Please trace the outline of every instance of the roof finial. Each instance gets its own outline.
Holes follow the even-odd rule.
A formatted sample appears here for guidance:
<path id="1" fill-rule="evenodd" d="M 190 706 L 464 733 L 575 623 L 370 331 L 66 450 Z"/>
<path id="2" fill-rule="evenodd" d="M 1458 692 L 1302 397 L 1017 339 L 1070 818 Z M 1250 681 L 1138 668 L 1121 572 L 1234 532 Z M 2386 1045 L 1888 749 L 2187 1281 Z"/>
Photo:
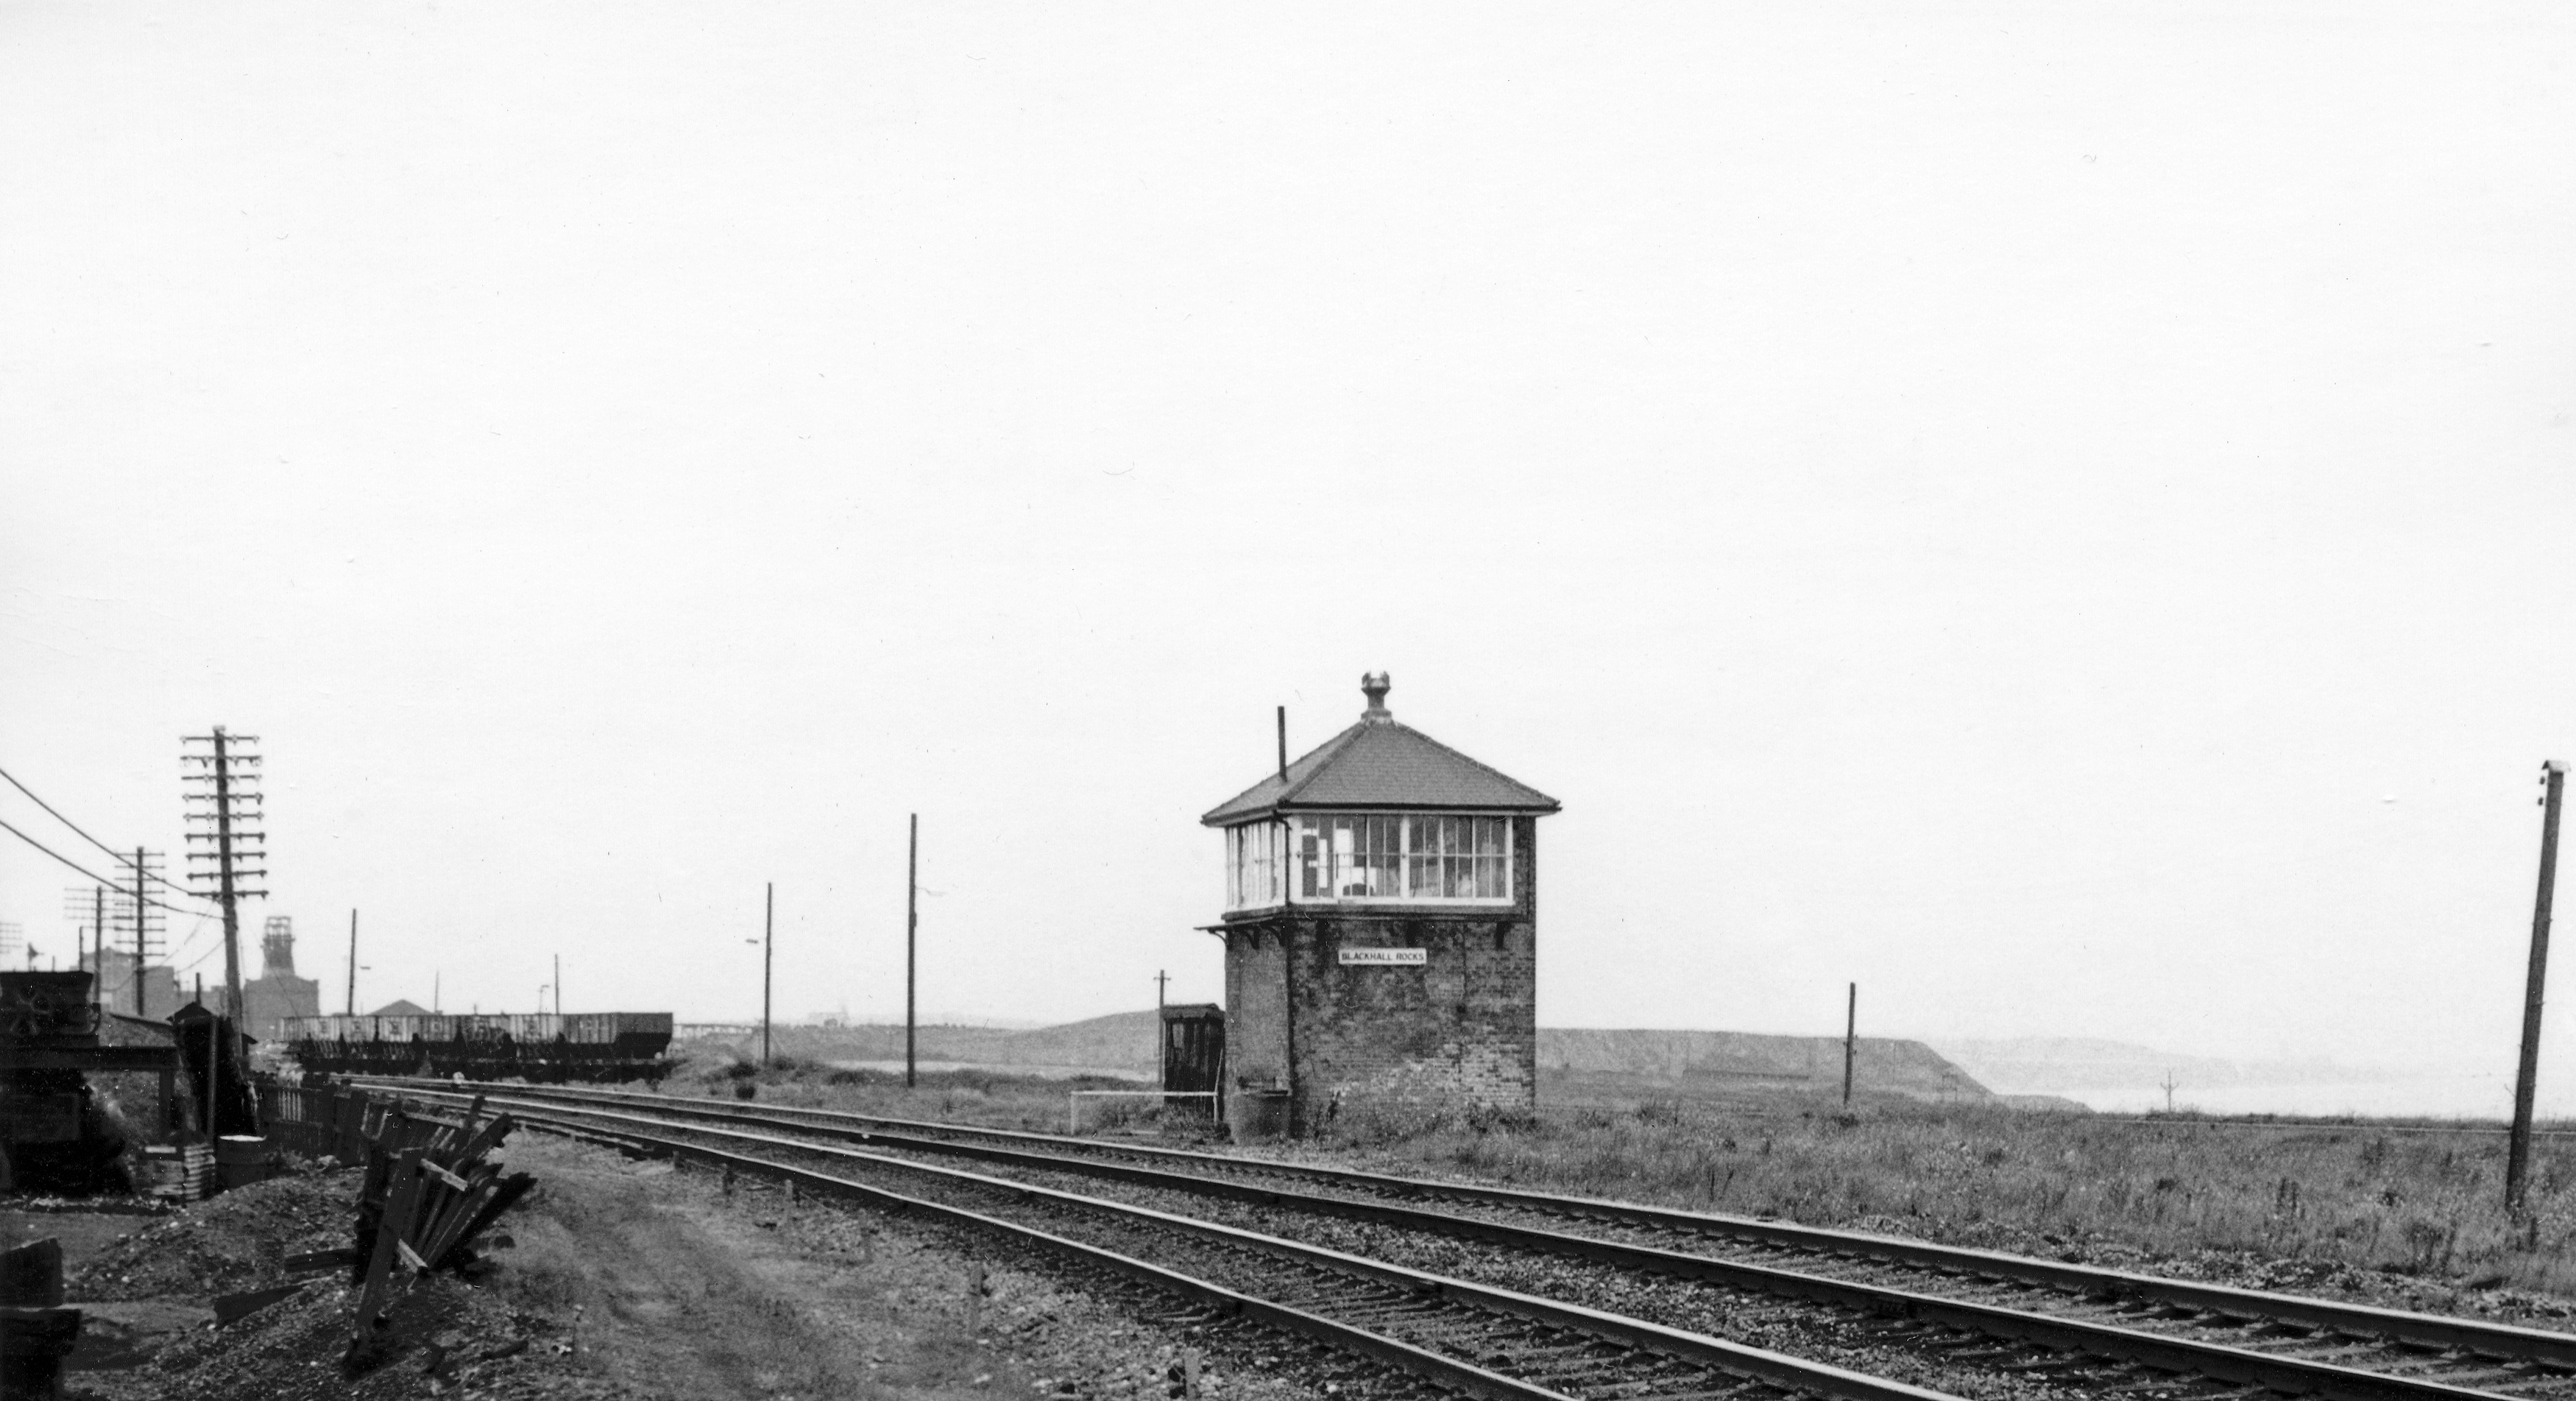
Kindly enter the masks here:
<path id="1" fill-rule="evenodd" d="M 1391 687 L 1390 677 L 1386 672 L 1364 673 L 1362 680 L 1362 689 L 1368 703 L 1362 718 L 1369 722 L 1382 722 L 1391 720 L 1391 713 L 1386 706 L 1385 698 Z"/>

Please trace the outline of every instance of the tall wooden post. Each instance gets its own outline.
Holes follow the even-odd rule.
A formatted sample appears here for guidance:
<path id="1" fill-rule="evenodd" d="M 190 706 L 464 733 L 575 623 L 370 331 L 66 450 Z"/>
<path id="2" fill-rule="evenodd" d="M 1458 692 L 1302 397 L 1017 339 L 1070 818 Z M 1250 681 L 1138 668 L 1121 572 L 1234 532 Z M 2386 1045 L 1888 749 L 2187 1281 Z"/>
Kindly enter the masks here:
<path id="1" fill-rule="evenodd" d="M 2562 761 L 2544 762 L 2544 814 L 2539 875 L 2527 973 L 2526 995 L 2512 1126 L 2506 1171 L 2506 1203 L 2509 1209 L 2520 1209 L 2525 1193 L 2533 1112 L 2560 813 L 2566 766 Z"/>
<path id="2" fill-rule="evenodd" d="M 238 1031 L 242 999 L 238 945 L 238 897 L 235 885 L 231 803 L 231 776 L 226 733 L 222 725 L 213 728 L 215 808 L 219 879 L 219 895 L 223 916 L 226 1015 Z"/>
<path id="3" fill-rule="evenodd" d="M 763 972 L 762 1064 L 765 1069 L 771 1064 L 772 988 L 772 952 L 774 932 L 774 882 L 765 883 L 763 947 L 764 951 Z M 560 1006 L 560 993 L 558 988 L 558 1001 Z"/>
<path id="4" fill-rule="evenodd" d="M 915 1021 L 916 1013 L 916 981 L 918 813 L 910 814 L 908 846 L 907 879 L 905 1081 L 907 1088 L 913 1088 L 917 1082 Z"/>
<path id="5" fill-rule="evenodd" d="M 346 1015 L 354 1017 L 355 1010 L 354 997 L 355 975 L 357 970 L 356 957 L 359 911 L 353 908 L 351 913 L 348 962 Z"/>
<path id="6" fill-rule="evenodd" d="M 93 982 L 93 1001 L 103 1009 L 108 1006 L 105 978 L 105 966 L 104 886 L 93 885 L 94 910 L 91 931 Z"/>
<path id="7" fill-rule="evenodd" d="M 140 1020 L 148 1015 L 145 1000 L 145 966 L 147 921 L 145 899 L 145 876 L 147 852 L 138 846 L 135 855 L 135 883 L 133 912 L 135 921 L 135 957 L 134 982 L 135 1016 Z"/>
<path id="8" fill-rule="evenodd" d="M 1848 994 L 1842 1101 L 1847 1106 L 1851 1101 L 1853 1086 L 1856 1039 L 1856 982 L 1849 984 Z"/>

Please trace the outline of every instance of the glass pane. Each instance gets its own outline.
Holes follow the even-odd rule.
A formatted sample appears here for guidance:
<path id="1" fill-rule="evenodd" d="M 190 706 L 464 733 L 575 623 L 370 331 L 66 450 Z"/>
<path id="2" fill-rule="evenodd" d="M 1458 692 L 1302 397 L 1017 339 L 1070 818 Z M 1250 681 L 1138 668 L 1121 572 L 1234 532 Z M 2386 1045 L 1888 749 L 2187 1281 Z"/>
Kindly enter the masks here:
<path id="1" fill-rule="evenodd" d="M 1499 898 L 1503 896 L 1504 865 L 1500 857 L 1480 856 L 1477 860 L 1477 880 L 1476 893 L 1479 898 Z"/>

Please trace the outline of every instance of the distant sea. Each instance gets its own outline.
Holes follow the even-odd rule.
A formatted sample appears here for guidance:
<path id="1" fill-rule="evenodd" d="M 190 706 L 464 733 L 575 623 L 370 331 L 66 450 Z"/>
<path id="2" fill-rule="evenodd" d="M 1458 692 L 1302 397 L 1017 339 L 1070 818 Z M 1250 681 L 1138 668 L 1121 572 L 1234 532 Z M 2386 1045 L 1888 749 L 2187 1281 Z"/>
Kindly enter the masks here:
<path id="1" fill-rule="evenodd" d="M 2513 1084 L 2507 1074 L 2456 1074 L 2343 1080 L 2327 1083 L 2245 1083 L 2198 1088 L 2179 1084 L 2171 1100 L 2175 1109 L 2222 1115 L 2264 1114 L 2455 1118 L 2503 1122 L 2511 1113 Z M 2071 1088 L 2050 1091 L 2102 1113 L 2134 1113 L 2163 1109 L 2167 1101 L 2163 1090 L 2125 1086 L 2099 1089 Z M 2576 1085 L 2552 1087 L 2544 1080 L 2536 1097 L 2536 1118 L 2576 1119 Z"/>
<path id="2" fill-rule="evenodd" d="M 974 1071 L 1048 1079 L 1068 1079 L 1087 1076 L 1151 1083 L 1156 1077 L 1150 1073 L 1126 1069 L 930 1060 L 922 1059 L 916 1061 L 916 1070 L 928 1072 Z M 835 1068 L 901 1072 L 905 1069 L 903 1060 L 856 1059 L 828 1061 Z"/>

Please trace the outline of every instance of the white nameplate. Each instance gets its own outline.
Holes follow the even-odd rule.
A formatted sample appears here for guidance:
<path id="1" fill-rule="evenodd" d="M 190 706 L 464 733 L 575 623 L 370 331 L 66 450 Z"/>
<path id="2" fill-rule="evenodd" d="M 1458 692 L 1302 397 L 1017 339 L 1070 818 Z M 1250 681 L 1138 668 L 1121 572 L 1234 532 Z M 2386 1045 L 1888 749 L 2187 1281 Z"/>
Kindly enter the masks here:
<path id="1" fill-rule="evenodd" d="M 1425 966 L 1427 961 L 1426 949 L 1421 948 L 1343 948 L 1338 951 L 1339 961 L 1342 965 L 1403 966 Z"/>

